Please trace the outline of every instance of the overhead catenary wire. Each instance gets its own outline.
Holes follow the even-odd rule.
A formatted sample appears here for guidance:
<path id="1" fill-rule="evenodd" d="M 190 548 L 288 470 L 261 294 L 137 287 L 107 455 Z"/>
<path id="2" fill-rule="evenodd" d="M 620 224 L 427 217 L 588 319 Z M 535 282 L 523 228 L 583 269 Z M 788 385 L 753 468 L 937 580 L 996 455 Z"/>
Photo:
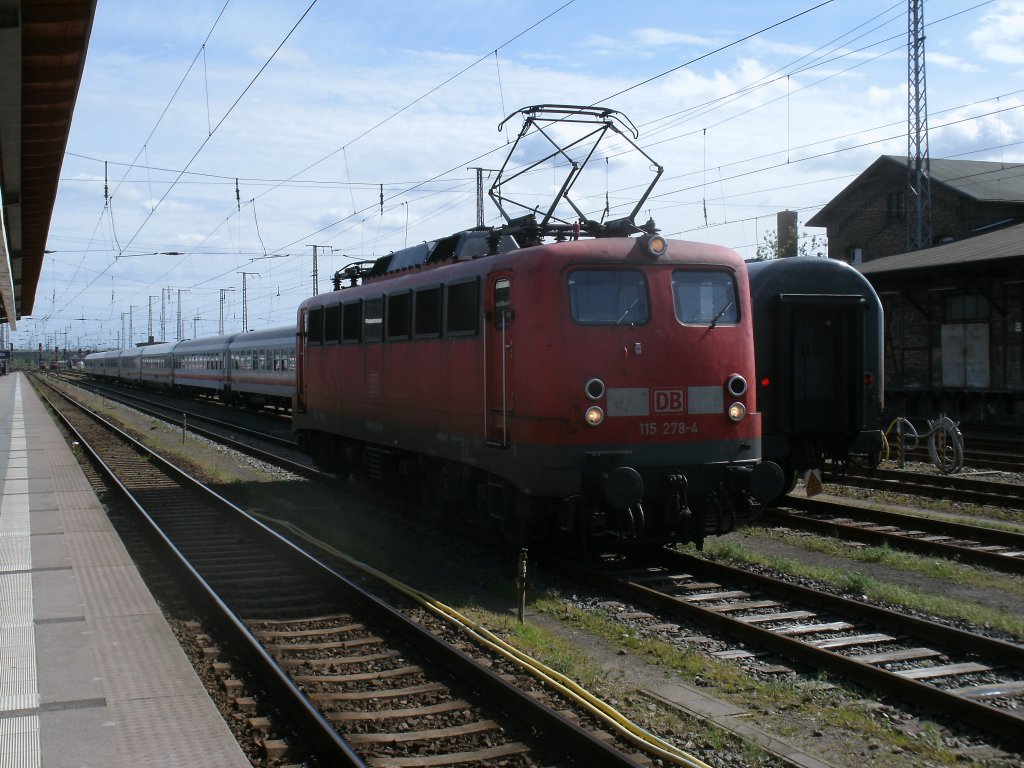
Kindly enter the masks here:
<path id="1" fill-rule="evenodd" d="M 299 237 L 298 236 L 297 241 L 302 239 L 302 238 L 310 236 L 308 235 L 303 235 Z M 723 168 L 728 166 L 725 165 L 722 165 L 717 167 Z M 770 170 L 770 169 L 775 166 L 767 166 L 769 167 L 765 170 Z M 461 161 L 458 165 L 460 168 L 463 164 Z M 723 177 L 720 177 L 720 185 L 722 180 Z M 396 193 L 396 198 L 397 196 L 402 193 Z M 389 198 L 389 200 L 393 200 L 395 198 Z M 675 190 L 676 193 L 680 190 Z M 355 210 L 354 212 L 353 211 L 354 215 L 356 214 Z M 724 177 L 726 178 L 733 178 L 731 177 Z M 792 148 L 795 150 L 796 152 L 796 148 Z M 440 177 L 434 177 L 435 179 Z M 350 187 L 350 190 L 354 188 Z M 336 225 L 339 222 L 335 222 Z M 976 7 L 980 7 L 978 6 L 973 6 Z M 455 167 L 457 166 L 452 166 Z"/>
<path id="2" fill-rule="evenodd" d="M 468 67 L 457 73 L 408 104 L 397 111 L 377 124 L 365 130 L 354 139 L 350 141 L 345 145 L 336 150 L 317 161 L 307 166 L 290 177 L 286 181 L 293 179 L 320 163 L 333 156 L 350 145 L 388 122 L 392 119 L 423 99 L 427 96 L 436 91 L 451 81 L 489 57 L 491 54 L 489 53 L 479 59 Z M 573 4 L 576 0 L 569 0 L 561 6 L 521 31 L 494 50 L 498 50 L 510 44 L 541 24 L 548 20 L 565 8 Z M 206 142 L 203 142 L 203 144 L 186 166 L 185 168 L 180 171 L 160 201 L 162 203 L 170 192 L 173 187 L 178 183 L 183 174 L 199 154 Z M 211 136 L 217 129 L 241 98 L 245 92 L 243 92 L 217 125 L 213 129 Z M 283 248 L 287 248 L 304 239 L 304 237 L 309 237 L 318 234 L 318 232 L 298 238 L 290 244 Z M 138 234 L 152 215 L 152 212 L 142 223 L 133 238 Z M 276 186 L 258 195 L 261 196 L 275 190 Z M 269 60 L 260 71 L 269 64 Z M 274 54 L 272 54 L 271 59 L 277 53 L 276 49 Z M 277 50 L 284 44 L 283 40 Z M 359 212 L 357 211 L 352 214 L 356 216 Z M 321 231 L 330 227 L 324 227 Z M 166 274 L 161 276 L 161 280 Z M 310 12 L 308 8 L 306 13 Z M 292 32 L 294 31 L 295 27 L 293 27 Z M 314 5 L 317 0 L 314 0 Z M 299 25 L 296 22 L 296 27 Z M 257 72 L 257 77 L 260 75 Z M 186 253 L 186 258 L 189 256 Z M 310 9 L 313 8 L 311 4 Z M 304 13 L 303 18 L 306 17 Z M 291 32 L 288 33 L 290 37 Z M 210 140 L 208 136 L 207 141 Z M 131 240 L 128 244 L 130 246 Z"/>
<path id="3" fill-rule="evenodd" d="M 131 245 L 155 212 L 166 199 L 182 175 L 196 159 L 217 131 L 227 119 L 298 28 L 319 0 L 313 0 L 310 4 L 284 37 L 217 123 L 209 130 L 209 134 L 200 145 L 179 174 L 164 193 L 152 211 L 142 222 L 125 247 Z"/>

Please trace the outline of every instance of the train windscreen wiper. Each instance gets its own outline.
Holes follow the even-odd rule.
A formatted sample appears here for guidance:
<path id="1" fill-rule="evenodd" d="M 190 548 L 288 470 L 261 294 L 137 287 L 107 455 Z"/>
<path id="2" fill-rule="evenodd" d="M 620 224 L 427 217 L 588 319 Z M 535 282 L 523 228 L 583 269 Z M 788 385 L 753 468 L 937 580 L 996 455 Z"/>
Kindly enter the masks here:
<path id="1" fill-rule="evenodd" d="M 640 297 L 638 295 L 633 301 L 619 317 L 616 322 L 616 326 L 621 324 L 630 313 L 637 305 L 639 302 Z"/>
<path id="2" fill-rule="evenodd" d="M 715 328 L 718 322 L 725 313 L 727 311 L 732 307 L 734 302 L 731 299 L 716 315 L 707 328 L 711 329 Z"/>

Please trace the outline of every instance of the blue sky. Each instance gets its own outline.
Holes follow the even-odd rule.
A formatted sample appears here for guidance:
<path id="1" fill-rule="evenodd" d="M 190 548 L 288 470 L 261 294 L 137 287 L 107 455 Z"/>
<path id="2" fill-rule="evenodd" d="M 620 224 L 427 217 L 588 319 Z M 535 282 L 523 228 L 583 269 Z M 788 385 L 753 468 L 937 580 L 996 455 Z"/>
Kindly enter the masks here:
<path id="1" fill-rule="evenodd" d="M 242 330 L 242 271 L 250 329 L 291 323 L 298 303 L 312 292 L 312 244 L 318 244 L 320 291 L 329 290 L 329 276 L 355 258 L 369 258 L 475 224 L 475 176 L 467 167 L 499 168 L 521 121 L 499 133 L 500 120 L 522 107 L 542 103 L 599 104 L 623 112 L 640 129 L 639 145 L 666 170 L 644 210 L 669 237 L 720 243 L 751 257 L 780 210 L 793 208 L 804 222 L 881 154 L 906 154 L 906 4 L 859 0 L 705 3 L 591 0 L 390 2 L 379 4 L 301 0 L 160 3 L 100 0 L 64 163 L 34 310 L 11 336 L 16 345 L 115 346 L 130 323 L 132 342 L 153 336 L 176 339 L 179 290 L 185 338 L 218 333 L 222 290 L 225 333 Z M 932 0 L 925 5 L 930 155 L 1024 163 L 1024 1 Z M 650 174 L 645 163 L 611 149 L 579 182 L 579 195 L 599 216 L 607 195 L 612 210 L 628 210 Z M 538 200 L 557 182 L 555 172 L 534 176 Z M 497 208 L 485 201 L 486 221 L 500 223 Z"/>

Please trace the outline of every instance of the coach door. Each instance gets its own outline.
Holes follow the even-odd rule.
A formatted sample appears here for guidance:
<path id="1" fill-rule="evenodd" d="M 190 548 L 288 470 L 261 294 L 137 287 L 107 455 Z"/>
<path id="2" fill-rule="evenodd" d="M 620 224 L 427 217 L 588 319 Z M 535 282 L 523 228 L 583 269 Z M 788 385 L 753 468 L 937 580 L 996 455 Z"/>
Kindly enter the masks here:
<path id="1" fill-rule="evenodd" d="M 788 368 L 790 383 L 789 424 L 795 434 L 841 434 L 854 430 L 863 418 L 862 404 L 864 362 L 864 302 L 863 297 L 838 295 L 824 301 L 818 296 L 787 296 L 790 321 L 791 364 Z"/>
<path id="2" fill-rule="evenodd" d="M 512 318 L 513 320 L 511 273 L 497 273 L 489 276 L 487 283 L 485 318 L 486 324 L 486 411 L 487 415 L 486 438 L 489 445 L 497 447 L 507 447 L 509 443 L 509 417 L 515 405 L 511 389 L 512 377 Z"/>

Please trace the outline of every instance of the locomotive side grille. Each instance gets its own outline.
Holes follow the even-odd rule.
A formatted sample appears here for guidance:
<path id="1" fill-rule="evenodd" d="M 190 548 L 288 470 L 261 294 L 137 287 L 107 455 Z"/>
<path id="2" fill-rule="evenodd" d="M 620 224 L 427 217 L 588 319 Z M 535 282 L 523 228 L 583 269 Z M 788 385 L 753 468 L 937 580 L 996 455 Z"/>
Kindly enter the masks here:
<path id="1" fill-rule="evenodd" d="M 378 447 L 367 445 L 364 450 L 364 463 L 366 474 L 371 480 L 380 482 L 384 480 L 385 474 L 385 459 L 384 452 Z"/>

